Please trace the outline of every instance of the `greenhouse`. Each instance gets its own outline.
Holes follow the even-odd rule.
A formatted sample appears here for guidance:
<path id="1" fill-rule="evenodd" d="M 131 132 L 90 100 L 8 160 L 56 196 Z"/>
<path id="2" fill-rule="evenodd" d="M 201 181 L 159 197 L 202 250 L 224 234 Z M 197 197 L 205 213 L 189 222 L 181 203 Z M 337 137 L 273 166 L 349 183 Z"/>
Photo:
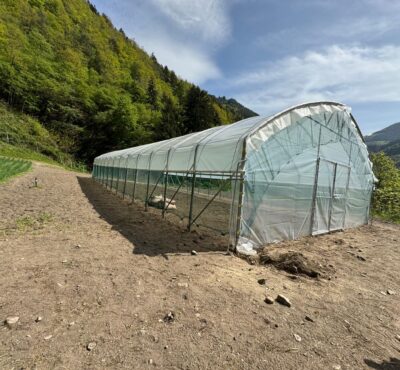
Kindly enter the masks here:
<path id="1" fill-rule="evenodd" d="M 174 218 L 189 229 L 196 227 L 211 229 L 229 238 L 229 245 L 243 253 L 253 253 L 264 244 L 350 228 L 367 223 L 374 178 L 366 146 L 358 126 L 348 107 L 342 104 L 331 102 L 317 102 L 296 106 L 269 117 L 252 117 L 233 124 L 221 126 L 175 138 L 101 155 L 94 160 L 93 178 L 121 196 L 134 202 L 142 202 L 147 210 L 151 208 L 168 218 Z"/>

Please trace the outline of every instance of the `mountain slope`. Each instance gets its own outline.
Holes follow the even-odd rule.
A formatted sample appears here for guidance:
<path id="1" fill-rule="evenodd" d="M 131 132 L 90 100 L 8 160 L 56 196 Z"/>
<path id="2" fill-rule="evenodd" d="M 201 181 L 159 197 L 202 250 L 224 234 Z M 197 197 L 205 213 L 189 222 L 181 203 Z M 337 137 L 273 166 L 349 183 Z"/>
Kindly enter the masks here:
<path id="1" fill-rule="evenodd" d="M 393 159 L 396 163 L 400 169 L 400 122 L 389 126 L 381 130 L 370 135 L 365 137 L 368 148 L 371 152 L 376 152 L 383 151 Z"/>
<path id="2" fill-rule="evenodd" d="M 107 151 L 163 139 L 193 131 L 246 118 L 254 113 L 240 107 L 233 101 L 221 101 L 188 82 L 181 79 L 172 71 L 158 63 L 156 57 L 145 52 L 121 30 L 117 30 L 106 16 L 98 13 L 95 7 L 85 0 L 1 0 L 0 5 L 0 97 L 15 109 L 37 117 L 51 133 L 60 139 L 59 144 L 62 150 L 90 163 L 94 156 Z M 196 107 L 197 117 L 190 115 L 189 107 Z"/>

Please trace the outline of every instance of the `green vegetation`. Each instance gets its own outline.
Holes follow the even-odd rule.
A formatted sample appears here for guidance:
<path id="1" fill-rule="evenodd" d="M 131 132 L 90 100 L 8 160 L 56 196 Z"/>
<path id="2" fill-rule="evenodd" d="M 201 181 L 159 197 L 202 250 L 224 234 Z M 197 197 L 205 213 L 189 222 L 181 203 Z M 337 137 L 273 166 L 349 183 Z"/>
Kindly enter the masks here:
<path id="1" fill-rule="evenodd" d="M 123 30 L 116 30 L 106 15 L 100 15 L 92 4 L 84 0 L 1 0 L 0 5 L 0 98 L 16 111 L 26 113 L 37 118 L 31 121 L 21 118 L 27 124 L 13 125 L 0 133 L 0 140 L 5 141 L 8 134 L 8 143 L 30 149 L 60 162 L 72 157 L 90 164 L 94 157 L 101 153 L 171 137 L 238 120 L 255 114 L 234 101 L 223 98 L 217 99 L 194 85 L 179 78 L 174 72 L 159 64 L 155 56 L 149 56 L 132 40 L 128 39 Z"/>
<path id="2" fill-rule="evenodd" d="M 63 152 L 60 148 L 58 142 L 60 141 L 57 136 L 48 130 L 37 120 L 23 113 L 17 112 L 9 107 L 5 103 L 0 101 L 0 155 L 10 157 L 23 159 L 40 161 L 56 165 L 61 165 L 66 168 L 81 171 L 87 170 L 84 165 L 76 161 L 72 155 Z"/>
<path id="3" fill-rule="evenodd" d="M 369 151 L 376 153 L 383 151 L 394 160 L 398 168 L 400 168 L 400 123 L 396 123 L 385 128 L 371 135 L 365 137 L 365 140 L 368 146 Z"/>
<path id="4" fill-rule="evenodd" d="M 19 218 L 18 217 L 15 221 L 17 230 L 21 232 L 26 232 L 32 230 L 43 228 L 46 224 L 50 223 L 53 219 L 53 215 L 51 213 L 45 212 L 40 212 L 39 214 L 32 216 L 23 216 Z"/>
<path id="5" fill-rule="evenodd" d="M 6 158 L 4 157 L 0 157 L 0 183 L 12 177 L 30 170 L 31 166 L 31 162 L 26 161 L 22 160 Z"/>
<path id="6" fill-rule="evenodd" d="M 374 173 L 378 180 L 373 196 L 373 207 L 372 211 L 373 215 L 377 216 L 383 219 L 391 221 L 400 222 L 400 170 L 396 166 L 392 159 L 382 152 L 379 153 L 375 153 L 370 156 L 373 163 L 373 167 Z"/>

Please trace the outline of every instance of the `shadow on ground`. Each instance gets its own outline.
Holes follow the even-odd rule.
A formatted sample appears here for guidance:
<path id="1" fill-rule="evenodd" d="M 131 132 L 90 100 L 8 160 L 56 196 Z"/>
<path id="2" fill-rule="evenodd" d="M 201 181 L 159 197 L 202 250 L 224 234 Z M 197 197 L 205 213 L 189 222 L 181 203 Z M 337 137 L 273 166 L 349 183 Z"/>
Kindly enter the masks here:
<path id="1" fill-rule="evenodd" d="M 366 365 L 373 369 L 382 370 L 400 370 L 400 359 L 392 358 L 388 361 L 385 360 L 380 363 L 376 362 L 372 360 L 366 359 L 364 361 Z"/>
<path id="2" fill-rule="evenodd" d="M 153 212 L 147 212 L 139 205 L 135 204 L 131 205 L 125 200 L 107 190 L 101 185 L 95 182 L 91 178 L 79 176 L 77 178 L 82 190 L 99 215 L 111 225 L 113 229 L 119 232 L 133 244 L 133 254 L 144 254 L 150 256 L 162 255 L 167 259 L 169 254 L 189 253 L 193 250 L 200 252 L 225 252 L 227 248 L 227 240 L 210 233 L 187 232 L 184 227 L 163 219 L 160 214 Z"/>

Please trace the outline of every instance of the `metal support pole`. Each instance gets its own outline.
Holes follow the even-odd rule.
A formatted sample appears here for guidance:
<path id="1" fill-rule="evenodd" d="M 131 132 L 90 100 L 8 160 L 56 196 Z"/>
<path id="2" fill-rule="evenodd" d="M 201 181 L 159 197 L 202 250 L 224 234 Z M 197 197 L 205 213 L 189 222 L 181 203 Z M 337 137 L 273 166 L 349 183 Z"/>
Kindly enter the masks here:
<path id="1" fill-rule="evenodd" d="M 314 234 L 313 233 L 314 220 L 315 216 L 316 202 L 318 183 L 319 172 L 320 162 L 320 153 L 321 135 L 322 127 L 320 124 L 319 129 L 320 127 L 319 134 L 318 142 L 317 157 L 316 170 L 315 174 L 313 192 L 312 204 L 310 222 L 310 235 Z"/>
<path id="2" fill-rule="evenodd" d="M 167 155 L 166 164 L 165 178 L 164 182 L 163 201 L 162 215 L 163 219 L 165 217 L 166 207 L 166 199 L 168 182 L 169 164 L 169 158 L 170 152 L 172 148 L 171 147 L 168 151 Z"/>
<path id="3" fill-rule="evenodd" d="M 316 171 L 315 175 L 313 192 L 312 205 L 310 223 L 310 235 L 314 234 L 313 233 L 313 229 L 315 213 L 316 205 L 316 200 L 318 184 L 319 171 L 320 163 L 320 159 L 318 156 L 316 166 Z"/>
<path id="4" fill-rule="evenodd" d="M 111 174 L 111 181 L 110 189 L 111 193 L 113 189 L 114 175 L 114 165 L 115 159 L 112 160 L 112 165 L 111 169 L 112 167 Z"/>
<path id="5" fill-rule="evenodd" d="M 192 175 L 191 194 L 190 201 L 189 216 L 188 227 L 188 231 L 192 230 L 191 229 L 193 213 L 193 206 L 194 194 L 196 177 L 196 173 L 194 171 Z"/>
<path id="6" fill-rule="evenodd" d="M 127 157 L 125 171 L 125 177 L 123 191 L 123 195 L 122 199 L 125 199 L 125 195 L 127 180 L 128 170 L 129 154 Z"/>
<path id="7" fill-rule="evenodd" d="M 334 166 L 334 173 L 333 180 L 332 193 L 329 204 L 328 219 L 328 231 L 330 231 L 331 226 L 332 208 L 333 204 L 333 200 L 335 196 L 336 181 L 337 171 L 337 163 L 335 163 Z"/>
<path id="8" fill-rule="evenodd" d="M 109 181 L 110 167 L 108 161 L 107 162 L 107 168 L 106 172 L 107 174 L 106 185 L 106 189 L 108 189 Z"/>
<path id="9" fill-rule="evenodd" d="M 184 182 L 185 181 L 181 181 L 181 182 L 173 195 L 170 200 L 166 207 L 167 210 L 169 206 L 172 202 L 182 186 Z M 185 178 L 185 180 L 187 180 L 189 173 L 189 171 L 187 171 Z"/>
<path id="10" fill-rule="evenodd" d="M 226 181 L 230 181 L 233 177 L 235 174 L 234 172 L 229 178 L 224 180 L 220 186 L 218 190 L 214 195 L 203 208 L 191 222 L 188 226 L 189 230 L 190 230 L 191 225 L 199 218 L 208 207 L 215 199 L 220 193 L 222 190 L 224 186 Z"/>
<path id="11" fill-rule="evenodd" d="M 120 172 L 121 166 L 120 168 L 121 160 L 123 158 L 120 158 L 118 162 L 117 175 L 116 193 L 118 195 L 119 186 L 121 171 Z"/>
<path id="12" fill-rule="evenodd" d="M 348 191 L 350 182 L 351 171 L 351 167 L 349 165 L 348 170 L 348 176 L 346 184 L 345 195 L 345 204 L 344 208 L 343 225 L 343 229 L 345 228 L 346 214 L 346 207 L 348 195 Z"/>
<path id="13" fill-rule="evenodd" d="M 163 204 L 162 215 L 163 219 L 165 217 L 166 207 L 166 200 L 168 181 L 168 168 L 165 173 L 164 187 L 163 198 Z"/>
<path id="14" fill-rule="evenodd" d="M 193 171 L 191 189 L 191 194 L 189 212 L 188 227 L 188 231 L 192 230 L 191 229 L 193 214 L 193 207 L 194 195 L 196 176 L 196 165 L 197 155 L 199 144 L 199 142 L 196 146 L 194 154 L 194 158 L 192 168 Z"/>
<path id="15" fill-rule="evenodd" d="M 241 170 L 240 177 L 239 182 L 240 180 L 239 187 L 239 196 L 238 203 L 237 216 L 235 228 L 235 242 L 234 249 L 236 249 L 239 240 L 242 214 L 243 195 L 244 193 L 244 171 L 243 173 L 246 157 L 246 146 L 247 138 L 243 140 L 242 153 L 242 157 L 241 162 L 238 163 L 237 171 Z M 236 186 L 236 181 L 235 183 L 235 188 Z"/>
<path id="16" fill-rule="evenodd" d="M 145 211 L 149 210 L 148 209 L 148 203 L 149 187 L 150 183 L 151 165 L 151 161 L 153 153 L 154 152 L 152 152 L 149 157 L 149 165 L 148 169 L 147 184 L 146 190 L 145 205 Z"/>
<path id="17" fill-rule="evenodd" d="M 244 173 L 240 173 L 239 184 L 239 194 L 238 207 L 236 223 L 235 232 L 235 245 L 234 247 L 235 249 L 239 240 L 240 234 L 241 219 L 242 213 L 242 206 L 244 190 Z"/>

